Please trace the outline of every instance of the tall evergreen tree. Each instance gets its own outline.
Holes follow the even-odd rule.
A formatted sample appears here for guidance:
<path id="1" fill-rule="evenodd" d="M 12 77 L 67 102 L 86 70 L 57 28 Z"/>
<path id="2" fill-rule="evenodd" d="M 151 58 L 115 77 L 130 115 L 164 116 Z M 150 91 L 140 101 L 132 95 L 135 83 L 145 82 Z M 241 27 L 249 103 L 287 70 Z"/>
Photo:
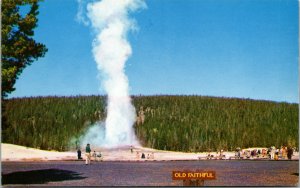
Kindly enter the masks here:
<path id="1" fill-rule="evenodd" d="M 38 7 L 38 2 L 41 0 L 2 0 L 1 6 L 2 12 L 1 11 L 2 20 L 1 41 L 2 55 L 1 59 L 2 63 L 2 98 L 7 96 L 10 93 L 15 90 L 14 86 L 16 81 L 23 70 L 26 66 L 30 65 L 33 61 L 38 59 L 39 57 L 43 57 L 47 51 L 46 45 L 36 42 L 33 38 L 34 34 L 34 30 L 37 26 L 38 21 L 37 16 L 39 14 Z M 20 7 L 29 7 L 29 12 L 23 15 L 20 11 Z"/>

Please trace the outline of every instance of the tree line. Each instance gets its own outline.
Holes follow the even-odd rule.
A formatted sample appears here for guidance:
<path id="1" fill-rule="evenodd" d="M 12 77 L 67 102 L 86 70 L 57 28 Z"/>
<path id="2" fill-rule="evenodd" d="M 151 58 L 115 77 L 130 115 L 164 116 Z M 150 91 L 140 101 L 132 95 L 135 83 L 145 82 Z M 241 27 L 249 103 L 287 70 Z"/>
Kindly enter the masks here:
<path id="1" fill-rule="evenodd" d="M 237 147 L 263 147 L 289 145 L 293 147 L 298 146 L 298 104 L 246 99 L 209 97 L 205 96 L 175 96 L 160 95 L 156 96 L 133 96 L 132 100 L 136 109 L 137 119 L 134 128 L 137 136 L 143 146 L 166 150 L 194 152 L 223 149 L 232 151 Z M 98 121 L 104 121 L 106 116 L 106 96 L 75 96 L 73 97 L 41 97 L 6 99 L 2 105 L 2 142 L 15 144 L 44 149 L 52 149 L 62 151 L 75 149 L 75 141 L 92 125 Z"/>

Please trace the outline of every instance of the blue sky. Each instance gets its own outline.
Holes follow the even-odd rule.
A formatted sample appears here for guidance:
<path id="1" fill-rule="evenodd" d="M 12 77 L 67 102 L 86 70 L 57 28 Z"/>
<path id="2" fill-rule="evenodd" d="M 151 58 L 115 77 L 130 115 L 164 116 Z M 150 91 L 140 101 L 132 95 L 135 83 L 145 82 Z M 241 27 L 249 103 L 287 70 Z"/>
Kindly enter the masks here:
<path id="1" fill-rule="evenodd" d="M 185 95 L 199 95 L 259 99 L 276 101 L 299 102 L 298 85 L 298 21 L 298 0 L 148 0 L 146 9 L 137 12 L 131 15 L 137 22 L 140 30 L 130 33 L 128 37 L 132 47 L 133 53 L 126 65 L 126 73 L 129 79 L 130 93 L 134 95 L 154 95 L 158 94 Z M 76 17 L 78 5 L 76 0 L 51 0 L 40 3 L 39 27 L 35 31 L 35 39 L 47 46 L 49 50 L 44 58 L 41 58 L 25 69 L 16 83 L 16 90 L 8 97 L 50 96 L 91 95 L 106 94 L 102 88 L 91 50 L 94 35 L 91 28 L 77 22 Z"/>

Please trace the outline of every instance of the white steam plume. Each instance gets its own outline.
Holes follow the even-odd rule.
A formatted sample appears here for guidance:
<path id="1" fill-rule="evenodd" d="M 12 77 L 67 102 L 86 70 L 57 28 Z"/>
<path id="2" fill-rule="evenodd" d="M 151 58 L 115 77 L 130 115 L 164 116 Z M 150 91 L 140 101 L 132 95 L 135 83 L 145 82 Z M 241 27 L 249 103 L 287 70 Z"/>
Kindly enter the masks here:
<path id="1" fill-rule="evenodd" d="M 137 10 L 141 8 L 145 8 L 146 4 L 141 0 L 103 0 L 87 4 L 87 11 L 88 17 L 91 21 L 91 25 L 96 30 L 96 37 L 93 44 L 93 53 L 98 69 L 101 73 L 103 78 L 102 84 L 108 96 L 107 107 L 107 117 L 105 121 L 105 129 L 99 124 L 89 130 L 82 141 L 82 145 L 88 142 L 103 146 L 112 147 L 126 145 L 139 145 L 134 133 L 133 125 L 135 121 L 136 117 L 135 109 L 131 102 L 129 94 L 129 88 L 128 79 L 124 72 L 125 64 L 132 53 L 131 47 L 127 39 L 127 35 L 128 31 L 135 29 L 135 21 L 129 18 L 129 13 Z M 105 139 L 99 138 L 104 130 Z M 99 134 L 94 134 L 99 130 Z M 93 135 L 90 131 L 94 133 Z"/>

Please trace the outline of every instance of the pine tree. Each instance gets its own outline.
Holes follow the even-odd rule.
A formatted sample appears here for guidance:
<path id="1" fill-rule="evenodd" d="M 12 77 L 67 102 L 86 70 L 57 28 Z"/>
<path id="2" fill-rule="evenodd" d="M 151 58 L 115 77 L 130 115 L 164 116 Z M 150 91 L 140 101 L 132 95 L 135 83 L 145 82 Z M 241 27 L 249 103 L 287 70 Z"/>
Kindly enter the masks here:
<path id="1" fill-rule="evenodd" d="M 2 28 L 1 32 L 2 64 L 2 98 L 7 96 L 10 93 L 15 90 L 14 86 L 16 81 L 23 70 L 26 66 L 30 65 L 33 61 L 38 59 L 39 57 L 43 57 L 47 51 L 47 49 L 45 45 L 37 42 L 33 39 L 34 33 L 33 29 L 37 27 L 38 4 L 39 0 L 3 0 L 1 4 Z M 25 7 L 29 6 L 29 12 L 24 15 L 23 16 L 20 10 L 20 7 Z"/>

